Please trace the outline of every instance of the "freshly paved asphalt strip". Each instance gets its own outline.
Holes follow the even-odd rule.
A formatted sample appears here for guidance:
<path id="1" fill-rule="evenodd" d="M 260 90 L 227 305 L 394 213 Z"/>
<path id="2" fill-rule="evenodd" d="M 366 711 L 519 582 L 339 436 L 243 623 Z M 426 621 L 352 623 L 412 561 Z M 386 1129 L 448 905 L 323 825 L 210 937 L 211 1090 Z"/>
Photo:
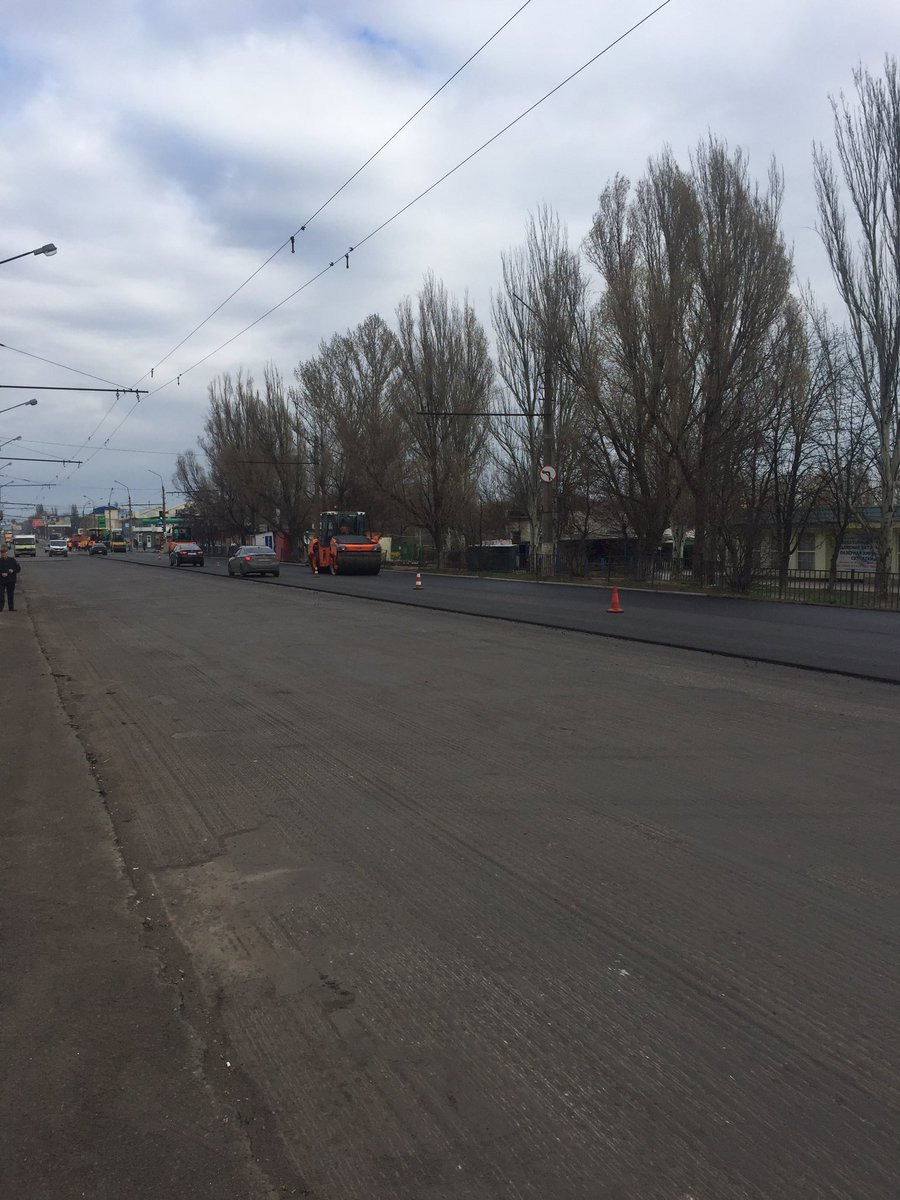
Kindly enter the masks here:
<path id="1" fill-rule="evenodd" d="M 377 577 L 314 575 L 298 564 L 284 564 L 278 580 L 267 578 L 230 581 L 305 588 L 312 591 L 523 622 L 678 648 L 695 649 L 728 656 L 890 682 L 900 682 L 900 614 L 894 613 L 632 590 L 619 592 L 625 612 L 619 615 L 608 614 L 610 590 L 591 586 L 525 582 L 425 574 L 423 591 L 414 591 L 414 575 L 406 571 L 382 571 Z M 204 568 L 169 568 L 168 558 L 147 554 L 131 554 L 110 559 L 110 563 L 161 567 L 175 574 L 227 574 L 225 561 L 210 558 Z"/>
<path id="2" fill-rule="evenodd" d="M 127 869 L 152 920 L 160 961 L 187 956 L 207 1002 L 197 1030 L 247 1083 L 242 1114 L 252 1138 L 270 1116 L 298 1183 L 321 1200 L 889 1200 L 895 1200 L 900 1122 L 896 689 L 891 686 L 393 605 L 362 605 L 310 590 L 182 578 L 174 571 L 123 569 L 110 560 L 36 562 L 28 572 L 29 602 L 64 705 L 95 765 Z"/>

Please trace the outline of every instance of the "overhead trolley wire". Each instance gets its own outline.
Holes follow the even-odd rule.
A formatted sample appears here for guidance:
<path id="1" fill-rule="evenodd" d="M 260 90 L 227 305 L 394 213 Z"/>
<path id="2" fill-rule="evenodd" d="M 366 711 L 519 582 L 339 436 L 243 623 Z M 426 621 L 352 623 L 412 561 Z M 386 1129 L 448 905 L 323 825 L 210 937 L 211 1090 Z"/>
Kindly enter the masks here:
<path id="1" fill-rule="evenodd" d="M 148 376 L 152 378 L 155 371 L 216 315 L 282 251 L 290 244 L 293 253 L 295 237 L 304 231 L 321 212 L 405 129 L 421 114 L 424 110 L 490 43 L 497 38 L 533 0 L 525 0 L 511 15 L 511 16 L 457 68 L 431 96 L 378 147 L 352 175 L 347 179 L 249 276 L 236 288 L 202 321 L 147 372 L 136 381 L 134 388 Z M 84 449 L 99 430 L 119 402 L 118 396 L 80 448 Z M 126 420 L 131 416 L 140 402 L 140 396 L 106 440 L 105 445 Z"/>
<path id="2" fill-rule="evenodd" d="M 141 382 L 161 366 L 216 315 L 276 257 L 290 244 L 293 253 L 295 239 L 301 232 L 305 232 L 310 224 L 437 98 L 521 13 L 533 0 L 525 0 L 522 4 L 399 126 L 353 173 L 284 241 L 236 288 L 202 321 L 136 382 Z"/>
<path id="3" fill-rule="evenodd" d="M 177 455 L 181 451 L 154 450 L 106 446 L 98 448 L 99 453 L 101 449 L 110 452 L 137 454 L 160 455 L 170 457 Z M 66 448 L 79 448 L 81 444 L 77 443 L 69 443 L 29 438 L 28 440 L 20 442 L 20 448 L 33 448 L 43 446 L 50 446 Z"/>
<path id="4" fill-rule="evenodd" d="M 59 368 L 102 383 L 108 384 L 112 388 L 121 391 L 129 391 L 126 387 L 115 382 L 58 362 L 11 346 L 0 341 L 0 348 L 8 350 L 12 352 Z"/>
<path id="5" fill-rule="evenodd" d="M 376 236 L 425 197 L 591 66 L 671 4 L 673 0 L 663 0 L 563 79 L 460 161 L 345 251 L 338 253 L 335 258 L 285 297 L 212 350 L 146 394 L 148 398 L 154 396 L 197 368 L 259 324 L 326 274 L 343 260 L 349 267 L 349 255 Z M 105 441 L 113 436 L 131 416 L 141 402 L 139 397 Z M 85 464 L 93 459 L 92 454 Z"/>
<path id="6" fill-rule="evenodd" d="M 349 265 L 349 256 L 381 232 L 416 204 L 559 91 L 670 4 L 672 0 L 663 1 L 566 77 L 437 179 L 345 251 L 338 253 L 336 257 L 292 292 L 207 354 L 146 394 L 151 397 L 185 376 L 267 318 L 343 261 Z"/>

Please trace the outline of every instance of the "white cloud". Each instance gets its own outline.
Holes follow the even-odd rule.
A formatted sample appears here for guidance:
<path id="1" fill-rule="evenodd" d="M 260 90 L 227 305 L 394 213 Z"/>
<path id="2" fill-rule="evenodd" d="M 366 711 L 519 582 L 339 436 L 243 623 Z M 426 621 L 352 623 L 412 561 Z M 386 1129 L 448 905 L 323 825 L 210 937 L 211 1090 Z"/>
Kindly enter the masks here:
<path id="1" fill-rule="evenodd" d="M 457 0 L 450 6 L 398 0 L 224 2 L 66 4 L 57 0 L 8 0 L 0 66 L 0 168 L 1 258 L 53 239 L 61 250 L 54 259 L 28 258 L 2 268 L 0 341 L 127 385 L 143 376 L 272 252 L 516 7 L 515 0 Z M 707 0 L 677 0 L 362 248 L 272 316 L 194 371 L 192 365 L 336 258 L 646 12 L 649 3 L 534 0 L 464 73 L 297 239 L 296 255 L 285 251 L 142 386 L 183 378 L 143 402 L 113 441 L 121 446 L 174 451 L 193 444 L 204 414 L 210 378 L 241 364 L 258 377 L 269 360 L 286 374 L 323 339 L 377 310 L 390 319 L 397 303 L 432 269 L 458 295 L 467 290 L 486 324 L 501 251 L 521 241 L 528 213 L 544 202 L 554 207 L 579 243 L 605 181 L 618 170 L 635 177 L 666 142 L 681 159 L 708 129 L 746 148 L 760 178 L 774 153 L 786 176 L 785 233 L 795 247 L 799 275 L 830 295 L 827 267 L 816 237 L 810 154 L 813 139 L 831 140 L 828 93 L 849 88 L 857 60 L 878 71 L 884 54 L 898 45 L 900 14 L 893 0 L 872 0 L 863 21 L 846 7 L 802 0 L 725 5 Z M 48 442 L 82 443 L 115 397 L 46 392 L 37 406 L 1 416 L 0 438 L 21 433 Z M 151 468 L 170 472 L 174 458 L 103 453 L 50 495 L 62 507 L 121 478 L 143 490 Z M 35 385 L 89 381 L 2 350 L 2 381 Z M 131 403 L 122 399 L 97 436 L 102 443 Z"/>

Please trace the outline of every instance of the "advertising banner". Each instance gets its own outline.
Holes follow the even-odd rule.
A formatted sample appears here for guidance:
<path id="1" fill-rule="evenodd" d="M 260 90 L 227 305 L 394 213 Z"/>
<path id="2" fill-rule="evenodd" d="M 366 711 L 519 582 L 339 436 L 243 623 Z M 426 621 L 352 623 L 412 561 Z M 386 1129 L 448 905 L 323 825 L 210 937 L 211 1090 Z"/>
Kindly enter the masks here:
<path id="1" fill-rule="evenodd" d="M 837 570 L 842 571 L 875 572 L 876 566 L 876 552 L 870 540 L 863 534 L 847 533 L 844 538 L 837 560 Z"/>

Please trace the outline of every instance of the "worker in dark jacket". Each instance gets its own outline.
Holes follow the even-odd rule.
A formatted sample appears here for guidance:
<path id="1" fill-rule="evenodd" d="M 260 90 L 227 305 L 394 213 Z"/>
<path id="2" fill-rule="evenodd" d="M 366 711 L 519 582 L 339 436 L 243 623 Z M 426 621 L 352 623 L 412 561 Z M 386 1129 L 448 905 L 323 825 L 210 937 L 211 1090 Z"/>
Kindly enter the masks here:
<path id="1" fill-rule="evenodd" d="M 0 612 L 8 600 L 9 611 L 15 611 L 14 598 L 17 576 L 21 569 L 20 565 L 15 557 L 10 555 L 7 547 L 3 546 L 0 550 Z"/>

